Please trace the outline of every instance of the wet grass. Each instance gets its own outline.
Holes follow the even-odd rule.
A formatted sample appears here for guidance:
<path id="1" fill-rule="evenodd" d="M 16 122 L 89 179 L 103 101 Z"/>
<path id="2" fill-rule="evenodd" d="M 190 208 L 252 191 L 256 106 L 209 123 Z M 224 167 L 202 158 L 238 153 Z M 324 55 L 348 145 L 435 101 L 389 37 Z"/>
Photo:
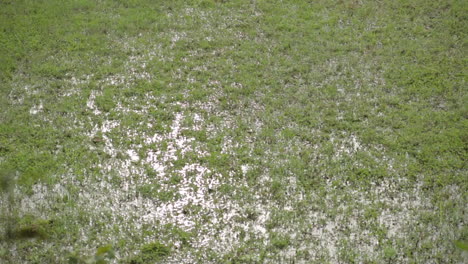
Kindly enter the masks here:
<path id="1" fill-rule="evenodd" d="M 145 0 L 123 1 L 19 1 L 0 1 L 0 162 L 2 177 L 0 263 L 61 263 L 86 261 L 128 263 L 460 263 L 467 261 L 467 146 L 468 117 L 466 79 L 467 5 L 460 1 L 219 1 L 203 0 L 159 2 Z"/>

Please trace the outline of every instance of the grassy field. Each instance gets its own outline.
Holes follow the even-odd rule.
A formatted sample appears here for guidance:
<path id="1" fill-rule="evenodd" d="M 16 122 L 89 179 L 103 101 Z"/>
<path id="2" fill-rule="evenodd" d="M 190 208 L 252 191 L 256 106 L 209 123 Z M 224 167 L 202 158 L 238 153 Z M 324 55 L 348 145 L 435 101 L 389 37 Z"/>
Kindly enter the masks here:
<path id="1" fill-rule="evenodd" d="M 468 154 L 468 91 L 466 82 L 468 41 L 468 5 L 463 0 L 314 0 L 184 0 L 0 0 L 0 172 L 1 176 L 0 225 L 0 263 L 464 263 L 468 262 Z"/>

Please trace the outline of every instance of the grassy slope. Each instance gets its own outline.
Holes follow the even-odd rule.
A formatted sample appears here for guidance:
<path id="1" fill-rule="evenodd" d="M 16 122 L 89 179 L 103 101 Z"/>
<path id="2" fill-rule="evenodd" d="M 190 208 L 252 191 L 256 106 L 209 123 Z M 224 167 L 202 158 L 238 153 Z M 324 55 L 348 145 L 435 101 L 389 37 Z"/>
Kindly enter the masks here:
<path id="1" fill-rule="evenodd" d="M 72 251 L 91 255 L 95 246 L 111 243 L 122 262 L 148 242 L 156 240 L 168 245 L 172 251 L 162 259 L 171 263 L 185 258 L 197 262 L 269 262 L 287 258 L 307 262 L 384 262 L 447 263 L 462 262 L 466 257 L 453 241 L 468 241 L 466 209 L 467 171 L 467 130 L 466 54 L 467 6 L 461 1 L 183 1 L 29 1 L 0 2 L 0 67 L 1 73 L 0 152 L 2 172 L 13 171 L 18 182 L 14 211 L 8 211 L 2 199 L 3 212 L 20 217 L 19 226 L 37 225 L 38 220 L 50 235 L 45 241 L 19 240 L 3 242 L 0 256 L 8 261 L 35 263 L 62 260 Z M 182 187 L 196 188 L 183 180 L 200 172 L 184 173 L 184 167 L 191 164 L 210 170 L 201 179 L 221 182 L 204 194 L 206 201 L 235 212 L 237 216 L 216 225 L 213 220 L 229 213 L 198 205 L 193 208 L 184 203 L 184 215 L 196 224 L 189 228 L 175 221 L 146 222 L 141 219 L 147 208 L 142 205 L 129 217 L 113 205 L 141 197 L 155 208 L 183 199 Z M 232 248 L 220 250 L 212 246 L 222 239 L 223 230 L 236 234 Z M 162 150 L 158 157 L 164 165 L 164 177 L 146 157 L 156 149 Z M 185 153 L 170 131 L 193 139 Z M 146 138 L 154 134 L 167 135 L 162 141 L 148 142 Z M 129 163 L 129 150 L 135 150 L 141 159 Z M 253 231 L 254 222 L 266 230 L 266 234 Z M 164 156 L 174 148 L 176 158 Z M 116 121 L 116 128 L 104 128 Z"/>

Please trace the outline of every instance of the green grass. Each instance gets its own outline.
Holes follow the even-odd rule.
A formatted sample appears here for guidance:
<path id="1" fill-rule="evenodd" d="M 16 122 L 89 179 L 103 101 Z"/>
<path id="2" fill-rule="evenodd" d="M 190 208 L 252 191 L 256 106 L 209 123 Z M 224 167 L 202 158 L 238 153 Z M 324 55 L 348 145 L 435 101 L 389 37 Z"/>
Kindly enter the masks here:
<path id="1" fill-rule="evenodd" d="M 170 248 L 156 241 L 145 245 L 142 247 L 140 256 L 136 257 L 130 261 L 131 264 L 148 263 L 150 263 L 158 261 L 162 259 L 170 254 Z"/>
<path id="2" fill-rule="evenodd" d="M 468 239 L 466 210 L 467 198 L 468 94 L 466 90 L 468 7 L 462 0 L 334 1 L 202 0 L 179 1 L 4 0 L 0 2 L 0 172 L 2 185 L 0 231 L 0 263 L 58 263 L 92 261 L 99 263 L 288 263 L 461 263 L 467 260 L 466 246 Z"/>

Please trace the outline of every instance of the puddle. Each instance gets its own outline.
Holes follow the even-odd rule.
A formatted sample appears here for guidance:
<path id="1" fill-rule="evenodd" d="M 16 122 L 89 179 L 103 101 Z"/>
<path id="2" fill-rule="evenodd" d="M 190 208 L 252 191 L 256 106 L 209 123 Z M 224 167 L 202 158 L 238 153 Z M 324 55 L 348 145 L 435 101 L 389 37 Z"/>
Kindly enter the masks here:
<path id="1" fill-rule="evenodd" d="M 98 91 L 92 90 L 86 104 L 89 109 L 92 110 L 95 115 L 100 115 L 101 113 L 101 111 L 97 109 L 97 107 L 95 103 L 95 100 L 98 95 L 101 95 Z"/>
<path id="2" fill-rule="evenodd" d="M 42 102 L 38 105 L 36 105 L 32 107 L 29 111 L 29 112 L 31 115 L 35 115 L 40 112 L 42 112 L 43 108 L 43 106 Z"/>

